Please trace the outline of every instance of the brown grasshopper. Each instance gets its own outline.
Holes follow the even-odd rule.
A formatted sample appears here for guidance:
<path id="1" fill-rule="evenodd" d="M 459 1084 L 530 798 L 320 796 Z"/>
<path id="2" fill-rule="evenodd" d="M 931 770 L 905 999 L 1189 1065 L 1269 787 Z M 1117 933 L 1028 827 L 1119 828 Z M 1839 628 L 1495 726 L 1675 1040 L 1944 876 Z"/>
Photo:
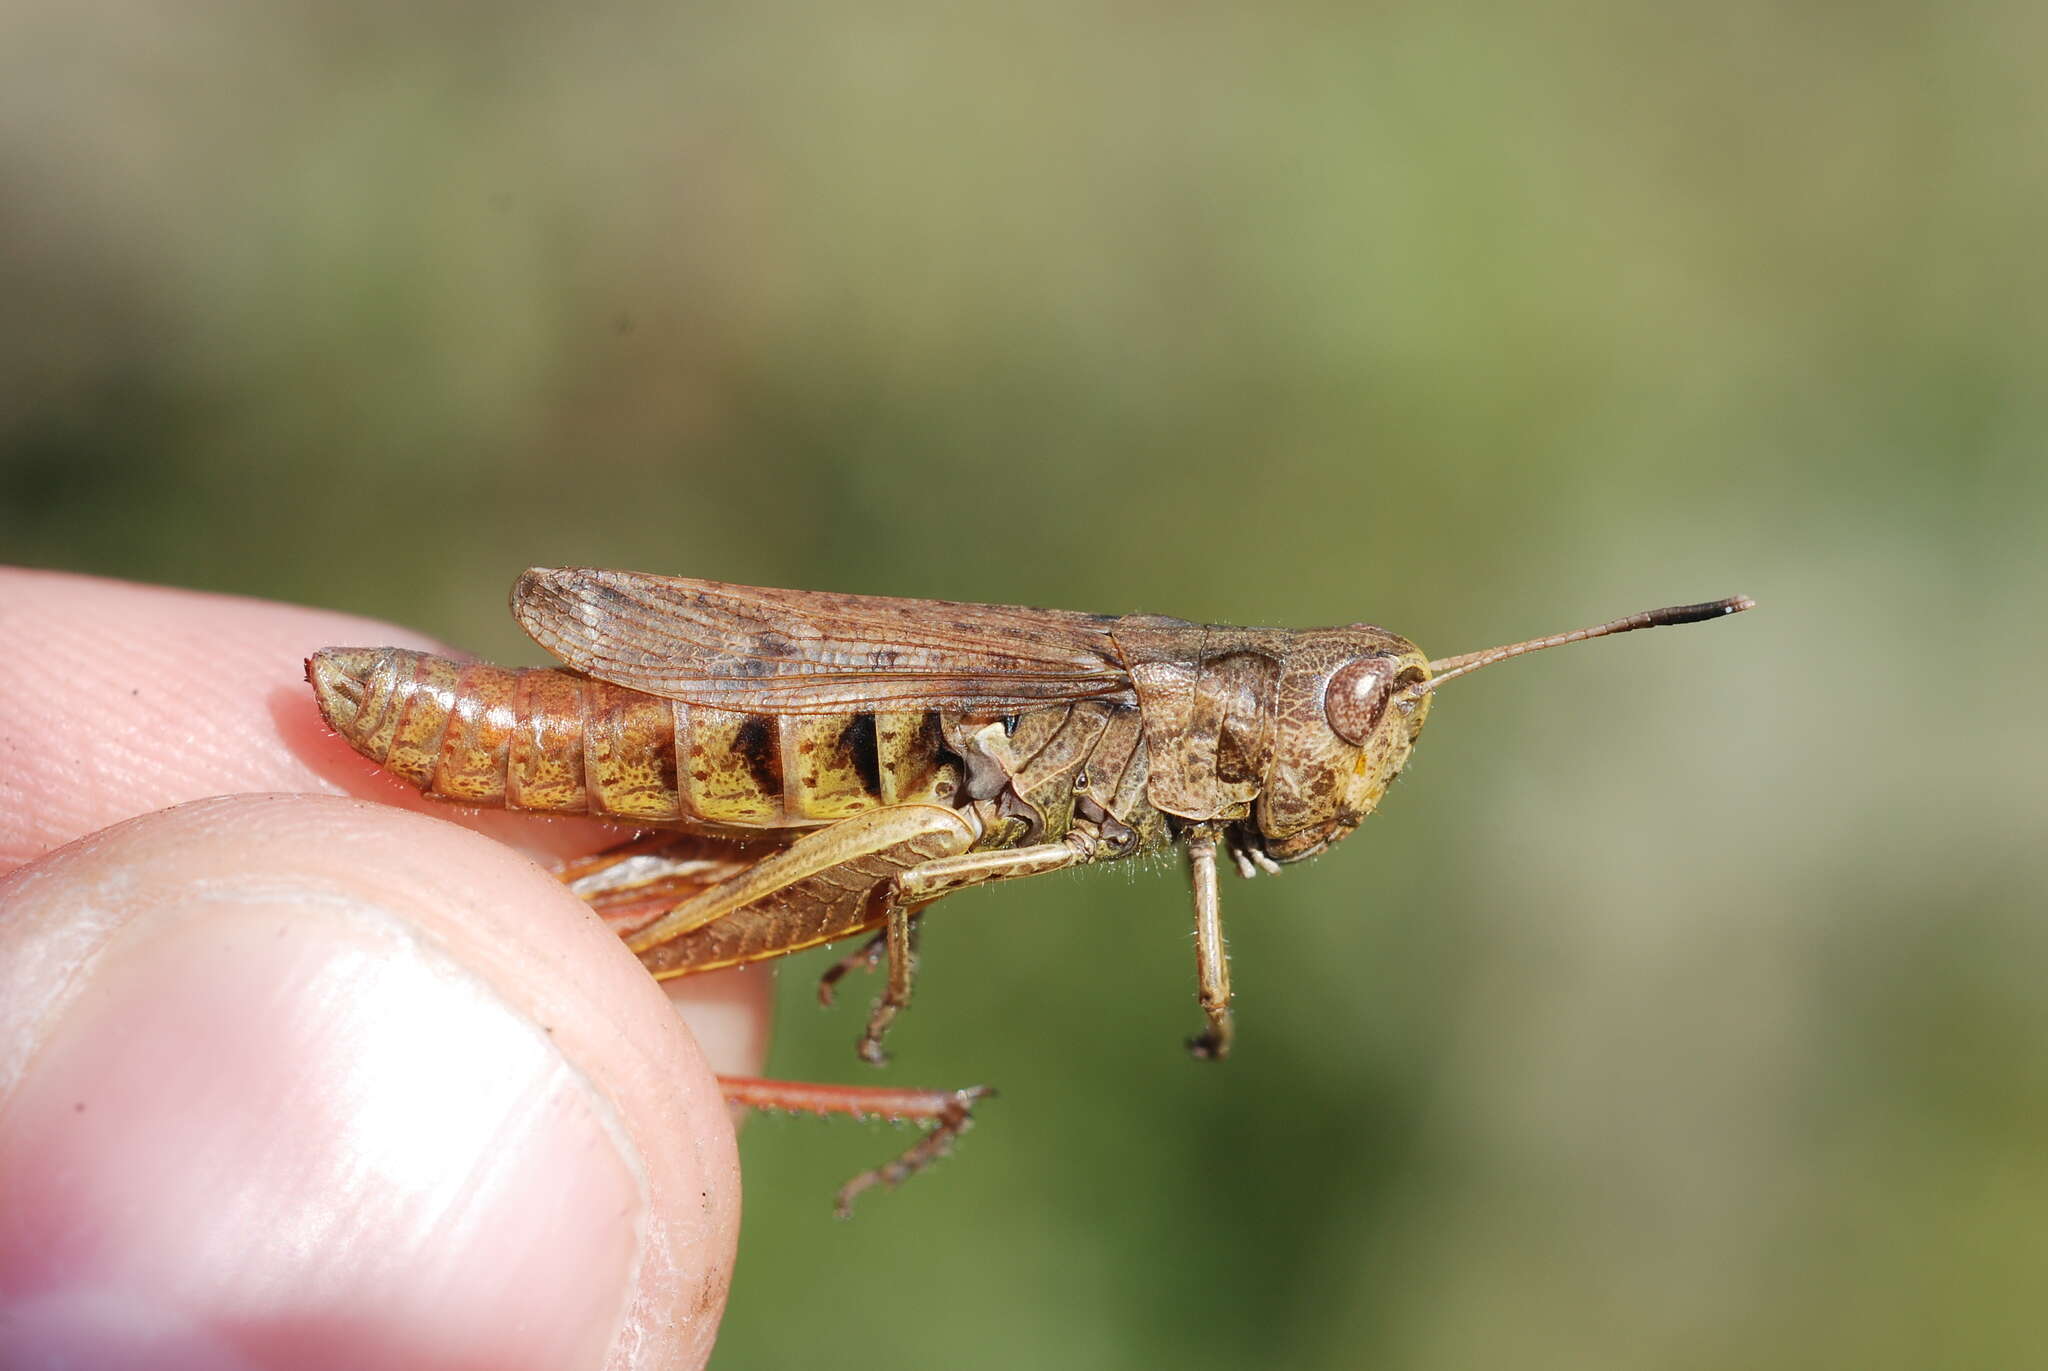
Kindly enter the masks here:
<path id="1" fill-rule="evenodd" d="M 526 632 L 570 669 L 510 669 L 396 648 L 328 648 L 307 665 L 325 719 L 361 753 L 430 796 L 462 804 L 599 817 L 655 833 L 560 870 L 563 880 L 614 922 L 658 979 L 758 961 L 879 929 L 869 944 L 825 973 L 821 997 L 851 968 L 886 958 L 889 974 L 858 1046 L 864 1059 L 881 1063 L 884 1033 L 911 996 L 916 919 L 935 899 L 966 887 L 1183 846 L 1193 883 L 1199 1001 L 1207 1026 L 1189 1045 L 1196 1057 L 1222 1059 L 1232 1046 L 1231 990 L 1218 902 L 1218 847 L 1246 878 L 1318 854 L 1359 826 L 1406 762 L 1438 686 L 1523 652 L 1634 629 L 1707 620 L 1753 607 L 1746 597 L 1652 611 L 1587 629 L 1432 661 L 1406 639 L 1374 625 L 1302 630 L 1201 625 L 1173 619 L 769 589 L 606 570 L 529 569 L 514 587 L 511 608 Z M 728 1097 L 749 1105 L 918 1118 L 933 1128 L 904 1158 L 850 1181 L 839 1204 L 878 1181 L 894 1184 L 947 1149 L 982 1091 L 899 1091 L 727 1079 Z"/>

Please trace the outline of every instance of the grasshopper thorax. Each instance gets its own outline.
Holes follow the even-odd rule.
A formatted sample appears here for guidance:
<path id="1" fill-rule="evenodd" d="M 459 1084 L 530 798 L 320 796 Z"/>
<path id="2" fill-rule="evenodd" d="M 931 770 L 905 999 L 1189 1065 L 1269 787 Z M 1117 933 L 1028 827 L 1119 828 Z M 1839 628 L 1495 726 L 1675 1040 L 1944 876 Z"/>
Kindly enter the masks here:
<path id="1" fill-rule="evenodd" d="M 1118 623 L 1113 633 L 1131 672 L 1143 718 L 1150 768 L 1147 793 L 1152 806 L 1186 824 L 1228 828 L 1234 849 L 1268 865 L 1312 856 L 1357 827 L 1405 763 L 1428 710 L 1427 698 L 1413 689 L 1429 680 L 1429 660 L 1407 639 L 1371 624 L 1305 631 L 1190 624 L 1178 620 L 1129 618 Z"/>

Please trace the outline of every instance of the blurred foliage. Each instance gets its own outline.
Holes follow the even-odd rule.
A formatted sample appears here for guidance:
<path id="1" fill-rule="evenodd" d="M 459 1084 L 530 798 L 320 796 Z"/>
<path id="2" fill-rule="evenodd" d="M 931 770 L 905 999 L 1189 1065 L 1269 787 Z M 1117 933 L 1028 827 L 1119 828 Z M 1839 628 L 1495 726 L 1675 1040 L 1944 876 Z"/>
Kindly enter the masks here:
<path id="1" fill-rule="evenodd" d="M 1540 657 L 1457 687 L 1384 816 L 1310 869 L 1226 890 L 1245 1032 L 1224 1068 L 1185 1061 L 1192 969 L 1178 873 L 1101 871 L 964 896 L 934 915 L 893 1079 L 1004 1088 L 954 1162 L 835 1226 L 831 1186 L 898 1139 L 790 1120 L 748 1128 L 748 1225 L 722 1366 L 1783 1368 L 2031 1365 L 2048 1267 L 2048 924 L 2043 923 L 2048 462 L 2045 8 L 2029 3 L 1296 5 L 357 4 L 0 3 L 0 558 L 383 614 L 510 660 L 532 660 L 501 606 L 525 564 L 604 564 L 757 582 L 1298 624 L 1374 619 L 1444 654 L 1667 602 L 1747 591 L 1765 607 L 1742 621 Z M 855 1080 L 856 1011 L 809 1007 L 815 956 L 788 967 L 780 1073 Z"/>

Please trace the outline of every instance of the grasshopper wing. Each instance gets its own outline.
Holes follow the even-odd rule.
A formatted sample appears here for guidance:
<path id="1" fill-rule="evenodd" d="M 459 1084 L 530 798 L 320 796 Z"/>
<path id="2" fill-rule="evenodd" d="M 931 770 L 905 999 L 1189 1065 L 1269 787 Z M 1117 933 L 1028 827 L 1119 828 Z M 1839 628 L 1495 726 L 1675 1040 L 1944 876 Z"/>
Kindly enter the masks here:
<path id="1" fill-rule="evenodd" d="M 655 695 L 710 707 L 770 714 L 836 713 L 857 710 L 955 709 L 999 714 L 1061 701 L 1136 696 L 1110 633 L 1116 617 L 1031 608 L 746 587 L 710 581 L 606 570 L 534 568 L 523 574 L 512 594 L 513 613 L 532 639 L 566 664 L 599 679 Z"/>

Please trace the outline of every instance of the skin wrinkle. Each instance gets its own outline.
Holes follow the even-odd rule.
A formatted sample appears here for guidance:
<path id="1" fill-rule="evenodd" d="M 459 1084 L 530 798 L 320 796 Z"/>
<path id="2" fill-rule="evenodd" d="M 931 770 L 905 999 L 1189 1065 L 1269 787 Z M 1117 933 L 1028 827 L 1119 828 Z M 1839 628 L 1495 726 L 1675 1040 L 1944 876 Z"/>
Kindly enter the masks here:
<path id="1" fill-rule="evenodd" d="M 34 1061 L 39 1046 L 48 1039 L 48 1027 L 58 1021 L 89 984 L 91 970 L 119 929 L 119 918 L 114 912 L 136 885 L 133 872 L 112 869 L 96 882 L 97 903 L 71 905 L 75 916 L 52 936 L 22 939 L 0 920 L 0 1006 L 0 1053 L 0 1109 Z M 12 898 L 33 898 L 41 886 L 60 877 L 38 868 L 0 875 L 0 907 Z M 37 1006 L 32 1019 L 21 1006 Z"/>

